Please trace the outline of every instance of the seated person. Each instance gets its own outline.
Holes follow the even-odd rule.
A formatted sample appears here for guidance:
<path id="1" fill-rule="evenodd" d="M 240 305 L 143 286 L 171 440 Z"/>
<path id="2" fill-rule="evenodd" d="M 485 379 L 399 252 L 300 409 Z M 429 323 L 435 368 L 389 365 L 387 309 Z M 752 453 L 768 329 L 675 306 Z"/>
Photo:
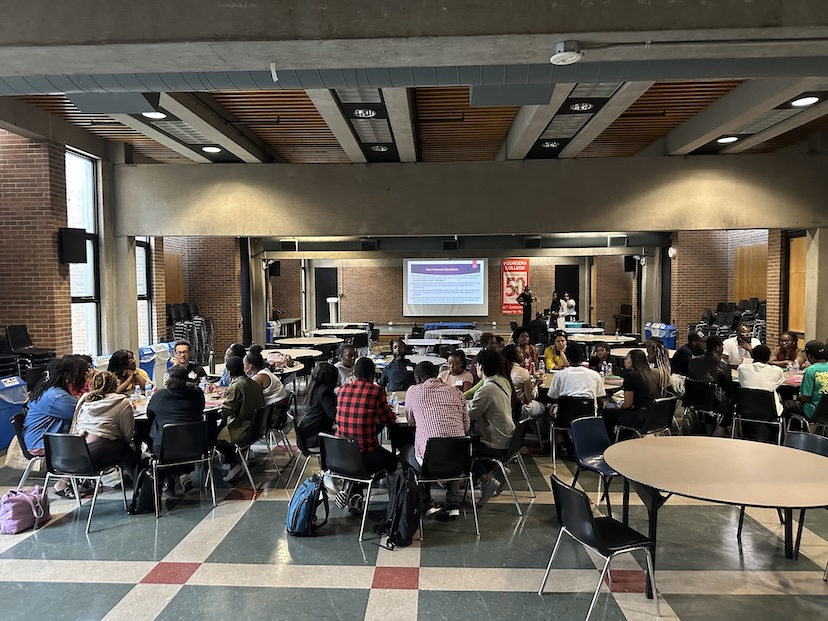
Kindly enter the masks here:
<path id="1" fill-rule="evenodd" d="M 712 335 L 706 339 L 706 350 L 704 355 L 692 359 L 689 365 L 687 378 L 716 384 L 716 396 L 719 403 L 719 412 L 723 415 L 721 424 L 722 428 L 729 426 L 732 420 L 731 398 L 735 390 L 729 365 L 720 357 L 723 350 L 723 342 L 720 336 Z"/>
<path id="2" fill-rule="evenodd" d="M 190 384 L 195 377 L 190 377 L 191 372 L 185 366 L 177 365 L 170 368 L 165 387 L 154 393 L 147 407 L 147 418 L 150 423 L 149 442 L 151 451 L 155 457 L 159 457 L 162 428 L 166 424 L 196 422 L 201 420 L 205 407 L 205 397 L 203 391 Z"/>
<path id="3" fill-rule="evenodd" d="M 647 361 L 651 368 L 657 373 L 659 380 L 660 391 L 663 396 L 671 385 L 671 377 L 672 373 L 669 355 L 669 351 L 663 341 L 657 337 L 653 337 L 646 342 Z"/>
<path id="4" fill-rule="evenodd" d="M 766 391 L 774 395 L 777 416 L 781 416 L 783 412 L 783 406 L 777 390 L 784 382 L 783 372 L 781 368 L 768 364 L 771 353 L 770 348 L 765 345 L 759 345 L 753 349 L 753 364 L 745 363 L 739 366 L 738 371 L 739 384 L 742 388 Z M 743 423 L 742 436 L 764 441 L 769 439 L 770 426 L 761 424 L 749 423 Z"/>
<path id="5" fill-rule="evenodd" d="M 500 335 L 497 335 L 494 337 L 495 341 L 494 350 L 498 353 L 502 353 L 503 349 L 505 348 L 506 344 L 504 337 Z"/>
<path id="6" fill-rule="evenodd" d="M 119 464 L 126 476 L 134 480 L 138 459 L 131 443 L 134 429 L 134 414 L 128 396 L 116 392 L 120 382 L 112 372 L 99 372 L 94 375 L 89 390 L 77 403 L 77 416 L 72 432 L 84 436 L 88 447 L 93 466 L 97 469 L 103 469 Z"/>
<path id="7" fill-rule="evenodd" d="M 779 337 L 779 346 L 774 349 L 770 356 L 768 363 L 774 366 L 785 368 L 796 363 L 802 370 L 808 363 L 804 349 L 798 349 L 798 337 L 794 332 L 788 331 L 783 331 Z"/>
<path id="8" fill-rule="evenodd" d="M 828 349 L 822 341 L 812 340 L 805 345 L 805 351 L 809 365 L 804 372 L 799 393 L 793 402 L 786 402 L 786 411 L 799 413 L 810 419 L 812 419 L 822 396 L 828 392 Z"/>
<path id="9" fill-rule="evenodd" d="M 416 384 L 409 389 L 406 395 L 406 414 L 409 424 L 415 428 L 414 444 L 402 450 L 401 460 L 417 472 L 421 471 L 426 445 L 429 439 L 435 437 L 462 437 L 468 432 L 470 423 L 466 402 L 461 393 L 452 386 L 438 379 L 436 366 L 429 361 L 424 361 L 415 366 L 415 376 Z M 459 516 L 459 481 L 447 482 L 446 504 L 445 509 L 450 517 Z"/>
<path id="10" fill-rule="evenodd" d="M 502 347 L 498 350 L 497 347 L 497 339 L 493 333 L 489 332 L 485 332 L 481 335 L 479 343 L 482 349 L 481 351 L 486 349 L 499 351 L 502 351 Z M 477 355 L 472 358 L 469 366 L 469 370 L 472 376 L 472 385 L 476 384 L 481 378 L 477 376 Z"/>
<path id="11" fill-rule="evenodd" d="M 648 409 L 652 404 L 653 400 L 664 395 L 658 373 L 649 366 L 646 355 L 640 350 L 634 350 L 629 352 L 625 358 L 624 364 L 626 372 L 624 376 L 622 389 L 624 398 L 623 402 L 617 407 L 606 407 L 603 413 L 604 421 L 610 438 L 615 438 L 615 425 L 623 425 L 628 427 L 639 428 L 645 423 Z"/>
<path id="12" fill-rule="evenodd" d="M 729 364 L 731 368 L 736 368 L 745 361 L 751 362 L 753 348 L 761 344 L 759 340 L 752 337 L 752 331 L 751 327 L 741 322 L 737 327 L 737 336 L 726 339 L 723 343 L 723 350 L 721 358 Z"/>
<path id="13" fill-rule="evenodd" d="M 375 364 L 370 358 L 359 358 L 355 364 L 354 372 L 355 380 L 340 387 L 337 397 L 336 436 L 356 438 L 365 468 L 372 474 L 384 470 L 389 473 L 395 472 L 397 465 L 397 461 L 394 455 L 379 444 L 378 435 L 383 427 L 393 427 L 396 423 L 396 416 L 389 406 L 384 389 L 374 382 Z M 362 495 L 360 489 L 352 489 L 353 496 L 346 501 L 354 513 L 362 511 Z M 404 342 L 402 346 L 404 352 Z"/>
<path id="14" fill-rule="evenodd" d="M 469 407 L 469 419 L 475 422 L 475 432 L 471 436 L 474 456 L 499 458 L 506 455 L 515 427 L 512 415 L 512 387 L 510 382 L 500 374 L 502 369 L 501 356 L 496 352 L 489 350 L 482 350 L 478 355 L 478 373 L 483 379 L 483 384 L 475 393 Z M 489 475 L 494 465 L 490 462 L 475 462 L 473 473 L 481 483 L 481 495 L 477 506 L 482 506 L 494 495 L 502 491 L 502 483 Z"/>
<path id="15" fill-rule="evenodd" d="M 249 353 L 244 356 L 244 368 L 245 374 L 261 385 L 266 405 L 274 404 L 278 406 L 284 406 L 288 400 L 288 394 L 281 380 L 268 369 L 260 353 Z"/>
<path id="16" fill-rule="evenodd" d="M 224 355 L 224 361 L 225 365 L 229 357 L 235 356 L 244 359 L 247 350 L 241 343 L 234 343 L 229 346 Z M 225 387 L 230 386 L 230 376 L 225 366 L 221 376 L 216 386 Z"/>
<path id="17" fill-rule="evenodd" d="M 240 459 L 232 445 L 237 444 L 243 440 L 254 418 L 256 410 L 264 405 L 263 389 L 260 384 L 244 374 L 243 360 L 235 355 L 227 359 L 226 365 L 231 381 L 225 400 L 220 409 L 220 413 L 224 426 L 219 433 L 217 449 L 225 456 L 226 461 L 223 467 L 227 469 L 227 473 L 224 477 L 224 482 L 230 482 L 240 474 L 243 470 Z"/>
<path id="18" fill-rule="evenodd" d="M 521 351 L 523 355 L 523 362 L 521 363 L 530 374 L 536 372 L 538 356 L 535 348 L 530 341 L 529 332 L 524 328 L 518 328 L 513 332 L 512 341 Z"/>
<path id="19" fill-rule="evenodd" d="M 340 360 L 334 365 L 338 373 L 336 388 L 353 380 L 354 374 L 354 365 L 357 358 L 357 354 L 356 350 L 352 345 L 345 343 L 340 347 L 339 352 Z"/>
<path id="20" fill-rule="evenodd" d="M 689 332 L 687 343 L 678 348 L 670 361 L 672 373 L 684 376 L 687 376 L 689 363 L 695 357 L 703 355 L 705 350 L 705 337 L 703 332 L 693 330 Z"/>
<path id="21" fill-rule="evenodd" d="M 510 366 L 510 377 L 520 409 L 520 420 L 527 417 L 536 417 L 543 413 L 544 409 L 543 404 L 536 400 L 538 392 L 534 378 L 524 367 L 522 361 L 523 353 L 517 345 L 513 344 L 507 346 L 502 354 Z"/>
<path id="22" fill-rule="evenodd" d="M 338 375 L 336 368 L 328 362 L 321 362 L 314 367 L 307 393 L 305 399 L 305 413 L 295 430 L 302 436 L 308 448 L 318 448 L 318 433 L 333 433 L 337 410 L 337 398 L 335 391 Z"/>
<path id="23" fill-rule="evenodd" d="M 535 345 L 541 344 L 545 348 L 548 342 L 548 337 L 549 335 L 546 322 L 541 312 L 536 312 L 535 317 L 526 327 L 529 334 L 530 342 Z"/>
<path id="24" fill-rule="evenodd" d="M 149 381 L 149 377 L 145 371 L 137 367 L 133 352 L 124 349 L 120 349 L 113 353 L 110 358 L 108 366 L 108 372 L 113 373 L 119 381 L 116 392 L 124 394 L 131 394 L 137 386 L 142 392 L 145 388 L 146 382 Z"/>
<path id="25" fill-rule="evenodd" d="M 197 386 L 202 378 L 207 376 L 205 370 L 199 365 L 191 361 L 191 357 L 192 347 L 189 341 L 181 339 L 175 342 L 173 353 L 172 365 L 182 365 L 189 371 L 195 374 L 195 379 L 191 379 L 190 375 L 187 380 L 190 385 Z"/>
<path id="26" fill-rule="evenodd" d="M 606 368 L 608 376 L 612 374 L 612 359 L 609 346 L 604 342 L 598 342 L 594 344 L 593 356 L 590 357 L 588 364 L 589 368 L 600 373 L 604 372 L 604 364 L 608 365 Z"/>
<path id="27" fill-rule="evenodd" d="M 80 368 L 85 368 L 84 382 L 82 386 L 78 387 L 73 384 L 68 385 L 69 391 L 72 396 L 78 398 L 90 390 L 89 384 L 95 373 L 95 368 L 93 362 L 92 357 L 88 355 L 76 355 L 77 362 Z"/>
<path id="28" fill-rule="evenodd" d="M 463 393 L 470 389 L 472 385 L 472 375 L 465 367 L 466 360 L 465 353 L 461 350 L 455 350 L 448 356 L 448 368 L 438 374 L 438 378 L 447 385 L 455 387 Z M 415 380 L 416 378 L 416 367 L 415 369 Z"/>
<path id="29" fill-rule="evenodd" d="M 570 366 L 570 362 L 567 357 L 566 353 L 568 341 L 565 333 L 559 330 L 554 332 L 552 336 L 553 341 L 551 346 L 547 347 L 544 354 L 545 360 L 545 365 L 547 370 L 559 370 Z"/>
<path id="30" fill-rule="evenodd" d="M 24 440 L 29 451 L 35 455 L 44 455 L 43 433 L 67 433 L 73 420 L 77 399 L 70 394 L 69 386 L 83 384 L 88 366 L 79 364 L 79 358 L 75 356 L 65 356 L 50 360 L 44 373 L 31 393 L 23 426 Z"/>
<path id="31" fill-rule="evenodd" d="M 393 358 L 392 362 L 388 363 L 382 373 L 379 383 L 382 387 L 389 391 L 404 391 L 414 384 L 414 365 L 410 361 L 406 359 L 406 343 L 401 339 L 395 339 L 392 344 Z"/>

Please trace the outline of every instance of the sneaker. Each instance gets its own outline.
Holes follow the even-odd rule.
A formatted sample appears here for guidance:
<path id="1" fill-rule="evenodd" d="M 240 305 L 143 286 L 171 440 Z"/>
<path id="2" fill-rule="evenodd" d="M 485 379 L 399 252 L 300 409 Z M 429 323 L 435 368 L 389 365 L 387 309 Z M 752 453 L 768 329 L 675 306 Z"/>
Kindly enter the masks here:
<path id="1" fill-rule="evenodd" d="M 460 509 L 457 504 L 451 503 L 452 504 L 447 504 L 445 510 L 448 517 L 453 519 L 460 516 Z"/>
<path id="2" fill-rule="evenodd" d="M 353 494 L 348 501 L 348 510 L 351 515 L 362 515 L 364 508 L 364 499 L 362 494 Z"/>
<path id="3" fill-rule="evenodd" d="M 496 478 L 489 478 L 481 484 L 481 495 L 478 503 L 478 507 L 482 507 L 496 492 L 501 483 Z"/>
<path id="4" fill-rule="evenodd" d="M 225 476 L 223 478 L 223 482 L 230 482 L 234 480 L 243 470 L 241 464 L 237 464 L 232 466 Z"/>
<path id="5" fill-rule="evenodd" d="M 343 488 L 337 492 L 334 498 L 334 503 L 337 508 L 341 509 L 345 509 L 348 505 L 348 494 L 347 490 Z"/>
<path id="6" fill-rule="evenodd" d="M 181 495 L 185 494 L 193 489 L 194 485 L 189 475 L 190 474 L 182 474 L 179 478 L 179 484 L 181 487 Z"/>
<path id="7" fill-rule="evenodd" d="M 438 504 L 433 502 L 429 502 L 424 504 L 422 508 L 422 514 L 423 518 L 431 518 L 437 516 L 442 511 L 442 507 Z"/>

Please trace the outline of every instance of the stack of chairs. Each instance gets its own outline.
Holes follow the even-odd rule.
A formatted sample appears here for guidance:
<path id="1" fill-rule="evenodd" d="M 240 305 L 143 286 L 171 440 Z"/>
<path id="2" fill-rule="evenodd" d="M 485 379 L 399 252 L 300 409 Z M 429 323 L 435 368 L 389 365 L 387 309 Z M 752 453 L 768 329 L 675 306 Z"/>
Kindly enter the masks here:
<path id="1" fill-rule="evenodd" d="M 49 362 L 56 357 L 56 351 L 52 349 L 35 347 L 28 332 L 26 325 L 10 325 L 6 327 L 6 345 L 10 352 L 18 357 L 19 372 L 21 376 L 28 375 L 30 370 L 35 374 L 39 375 Z M 7 360 L 6 365 L 12 364 Z"/>

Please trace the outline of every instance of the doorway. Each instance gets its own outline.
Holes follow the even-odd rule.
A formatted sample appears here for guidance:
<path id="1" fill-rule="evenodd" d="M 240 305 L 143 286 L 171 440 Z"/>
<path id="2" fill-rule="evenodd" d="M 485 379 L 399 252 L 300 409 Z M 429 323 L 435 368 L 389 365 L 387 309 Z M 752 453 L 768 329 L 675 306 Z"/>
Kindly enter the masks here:
<path id="1" fill-rule="evenodd" d="M 579 265 L 555 265 L 555 279 L 554 288 L 562 300 L 565 293 L 569 293 L 571 298 L 576 301 L 576 317 L 588 317 L 587 309 L 581 309 Z"/>
<path id="2" fill-rule="evenodd" d="M 316 325 L 323 323 L 333 321 L 330 315 L 327 297 L 338 297 L 338 277 L 337 268 L 324 267 L 314 268 L 314 288 Z"/>

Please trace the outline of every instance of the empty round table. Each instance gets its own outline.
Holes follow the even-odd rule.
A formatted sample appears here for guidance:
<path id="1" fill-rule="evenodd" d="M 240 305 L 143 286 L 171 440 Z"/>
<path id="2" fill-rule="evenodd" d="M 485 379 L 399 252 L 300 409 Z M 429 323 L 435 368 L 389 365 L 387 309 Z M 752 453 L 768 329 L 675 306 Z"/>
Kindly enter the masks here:
<path id="1" fill-rule="evenodd" d="M 319 336 L 321 337 L 297 337 L 280 339 L 276 342 L 274 344 L 278 346 L 294 346 L 298 347 L 305 346 L 312 347 L 330 345 L 336 345 L 343 342 L 343 338 Z"/>
<path id="2" fill-rule="evenodd" d="M 303 348 L 285 348 L 283 349 L 271 349 L 263 350 L 262 354 L 266 359 L 275 354 L 280 354 L 284 356 L 289 356 L 294 359 L 313 357 L 314 358 L 322 355 L 324 353 L 320 350 Z"/>

